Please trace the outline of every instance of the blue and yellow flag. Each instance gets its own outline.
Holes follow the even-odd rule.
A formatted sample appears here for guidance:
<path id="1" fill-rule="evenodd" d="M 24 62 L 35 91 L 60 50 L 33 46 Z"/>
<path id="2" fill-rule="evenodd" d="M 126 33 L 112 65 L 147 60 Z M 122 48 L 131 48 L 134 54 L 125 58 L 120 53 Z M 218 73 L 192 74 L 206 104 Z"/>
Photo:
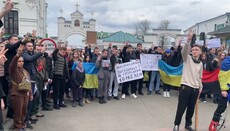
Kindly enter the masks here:
<path id="1" fill-rule="evenodd" d="M 158 65 L 159 70 L 163 83 L 173 86 L 180 87 L 180 85 L 182 74 L 183 65 L 177 66 L 179 67 L 174 67 L 169 65 L 163 61 L 161 60 L 159 60 Z"/>
<path id="2" fill-rule="evenodd" d="M 95 63 L 87 63 L 83 62 L 83 66 L 85 73 L 85 81 L 83 87 L 88 89 L 97 88 L 98 88 L 98 75 L 97 77 L 98 72 L 98 68 L 97 68 Z M 77 63 L 73 63 L 75 64 L 72 66 L 72 70 L 76 70 L 75 69 L 77 65 Z"/>
<path id="3" fill-rule="evenodd" d="M 220 71 L 218 77 L 221 89 L 222 90 L 229 90 L 230 86 L 230 56 L 227 57 L 222 61 Z"/>

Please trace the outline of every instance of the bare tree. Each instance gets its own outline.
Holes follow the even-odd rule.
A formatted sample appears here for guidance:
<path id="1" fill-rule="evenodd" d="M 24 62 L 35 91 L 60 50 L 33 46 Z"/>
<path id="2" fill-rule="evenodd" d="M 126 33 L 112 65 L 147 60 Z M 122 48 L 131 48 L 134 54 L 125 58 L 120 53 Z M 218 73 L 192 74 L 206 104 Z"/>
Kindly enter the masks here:
<path id="1" fill-rule="evenodd" d="M 158 29 L 162 29 L 165 30 L 169 29 L 169 27 L 170 21 L 168 20 L 161 20 L 160 24 L 159 25 Z M 170 39 L 166 36 L 161 36 L 161 38 L 160 36 L 158 40 L 161 47 L 164 48 L 165 44 L 170 40 L 167 39 Z"/>
<path id="2" fill-rule="evenodd" d="M 143 20 L 139 22 L 136 24 L 135 25 L 135 35 L 142 38 L 143 40 L 144 38 L 144 34 L 145 36 L 146 32 L 147 34 L 150 29 L 150 25 L 151 23 L 148 19 L 144 19 L 146 20 Z"/>
<path id="3" fill-rule="evenodd" d="M 159 29 L 165 29 L 165 30 L 169 29 L 169 27 L 170 21 L 168 20 L 161 20 L 160 24 L 158 28 Z"/>

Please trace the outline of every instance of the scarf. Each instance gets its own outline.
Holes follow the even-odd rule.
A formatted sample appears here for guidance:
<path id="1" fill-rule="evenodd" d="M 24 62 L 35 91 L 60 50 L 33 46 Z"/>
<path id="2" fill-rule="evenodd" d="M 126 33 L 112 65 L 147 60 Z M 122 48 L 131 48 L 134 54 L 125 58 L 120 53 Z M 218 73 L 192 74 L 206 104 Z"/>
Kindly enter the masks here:
<path id="1" fill-rule="evenodd" d="M 79 72 L 83 73 L 84 71 L 84 69 L 79 67 L 78 65 L 76 68 Z"/>

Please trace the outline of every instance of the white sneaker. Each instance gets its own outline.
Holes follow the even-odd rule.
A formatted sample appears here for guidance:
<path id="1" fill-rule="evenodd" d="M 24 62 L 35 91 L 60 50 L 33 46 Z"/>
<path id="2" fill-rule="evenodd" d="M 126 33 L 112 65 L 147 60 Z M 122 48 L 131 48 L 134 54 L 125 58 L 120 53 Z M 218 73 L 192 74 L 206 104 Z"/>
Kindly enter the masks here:
<path id="1" fill-rule="evenodd" d="M 124 99 L 125 99 L 125 94 L 122 94 L 121 98 Z"/>
<path id="2" fill-rule="evenodd" d="M 166 92 L 166 97 L 170 98 L 168 97 L 170 97 L 170 93 L 168 92 Z"/>
<path id="3" fill-rule="evenodd" d="M 164 99 L 166 96 L 167 98 L 167 93 L 165 91 L 163 94 Z"/>
<path id="4" fill-rule="evenodd" d="M 132 94 L 131 97 L 136 98 L 138 97 L 134 94 Z"/>

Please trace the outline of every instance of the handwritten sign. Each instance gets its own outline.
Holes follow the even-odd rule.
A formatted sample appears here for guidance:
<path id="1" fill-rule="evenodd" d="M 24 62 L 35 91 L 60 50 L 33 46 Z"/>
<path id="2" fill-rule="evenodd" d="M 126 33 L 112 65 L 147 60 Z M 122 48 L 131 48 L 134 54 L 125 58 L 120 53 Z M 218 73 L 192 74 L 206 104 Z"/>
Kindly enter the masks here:
<path id="1" fill-rule="evenodd" d="M 118 81 L 118 83 L 122 83 L 127 82 L 134 80 L 137 80 L 143 78 L 143 75 L 140 63 L 139 61 L 132 61 L 134 62 L 129 62 L 121 64 L 117 64 L 115 67 L 116 76 Z"/>
<path id="2" fill-rule="evenodd" d="M 145 71 L 158 71 L 158 62 L 162 57 L 162 55 L 154 54 L 141 54 L 140 57 L 142 70 Z"/>
<path id="3" fill-rule="evenodd" d="M 217 39 L 213 39 L 207 40 L 207 47 L 210 48 L 216 48 L 221 47 L 221 41 L 218 37 Z"/>
<path id="4" fill-rule="evenodd" d="M 56 48 L 56 44 L 52 39 L 46 38 L 41 40 L 41 44 L 48 46 L 46 48 L 46 52 L 48 53 L 52 53 Z"/>

